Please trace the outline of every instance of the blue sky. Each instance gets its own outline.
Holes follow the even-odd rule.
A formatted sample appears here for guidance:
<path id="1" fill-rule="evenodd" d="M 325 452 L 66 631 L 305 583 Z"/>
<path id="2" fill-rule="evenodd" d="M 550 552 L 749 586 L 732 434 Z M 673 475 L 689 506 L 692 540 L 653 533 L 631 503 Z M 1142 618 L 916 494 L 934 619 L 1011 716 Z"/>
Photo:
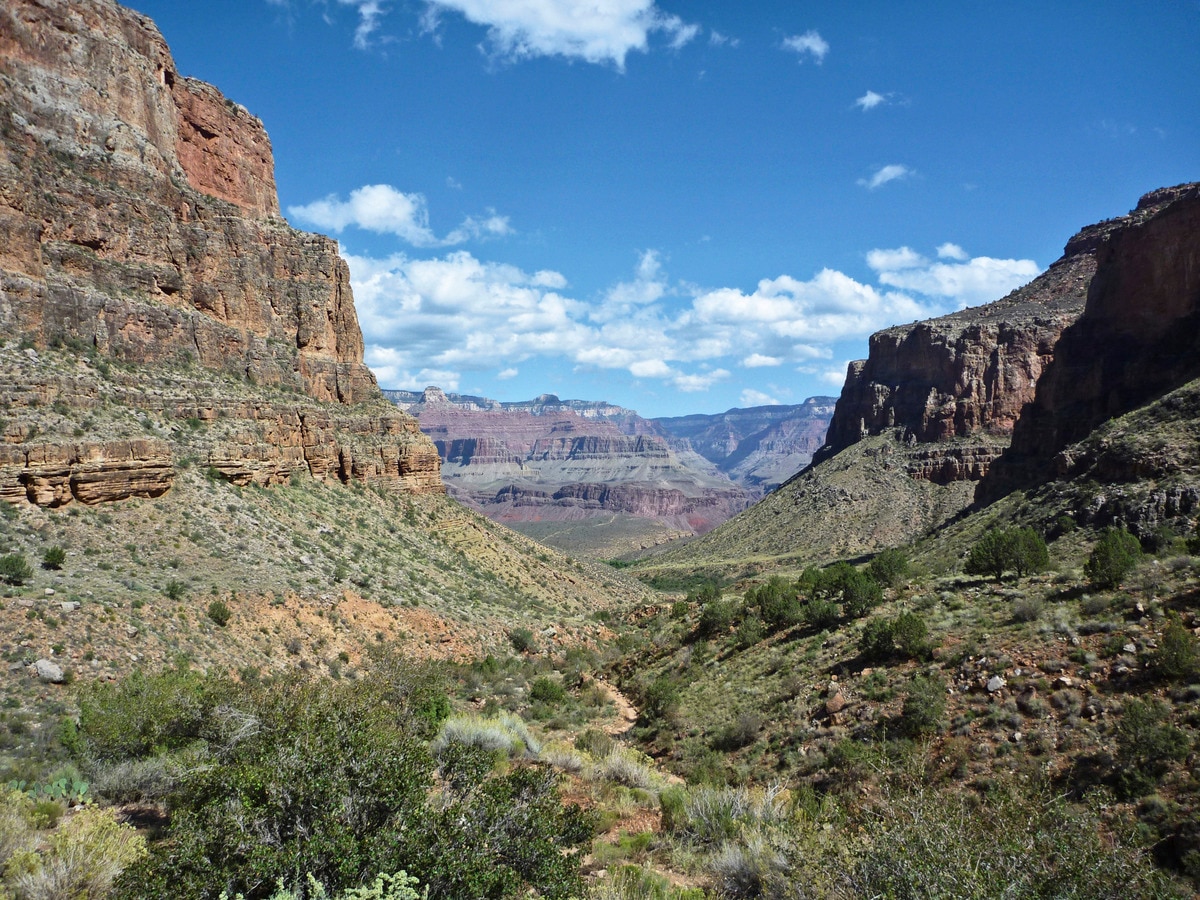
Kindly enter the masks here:
<path id="1" fill-rule="evenodd" d="M 838 393 L 847 361 L 864 356 L 870 332 L 995 299 L 1047 267 L 1079 226 L 1127 212 L 1148 189 L 1200 179 L 1200 1 L 904 3 L 705 2 L 687 0 L 136 0 L 131 4 L 157 21 L 182 72 L 211 82 L 263 119 L 273 143 L 281 205 L 292 225 L 336 236 L 351 268 L 368 361 L 384 387 L 419 389 L 427 384 L 509 400 L 545 393 L 616 402 L 648 415 L 677 415 Z"/>

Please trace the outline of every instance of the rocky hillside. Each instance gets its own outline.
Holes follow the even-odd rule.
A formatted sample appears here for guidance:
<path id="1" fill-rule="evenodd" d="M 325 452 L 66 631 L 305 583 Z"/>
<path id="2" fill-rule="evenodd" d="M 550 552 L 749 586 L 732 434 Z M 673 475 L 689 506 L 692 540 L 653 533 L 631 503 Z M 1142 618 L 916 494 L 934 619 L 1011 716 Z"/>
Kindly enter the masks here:
<path id="1" fill-rule="evenodd" d="M 366 365 L 346 267 L 331 239 L 294 230 L 279 216 L 270 143 L 261 121 L 205 83 L 181 76 L 153 22 L 113 3 L 17 0 L 0 8 L 0 222 L 7 239 L 0 244 L 0 331 L 27 352 L 0 373 L 6 407 L 0 458 L 0 495 L 46 505 L 158 496 L 171 488 L 178 466 L 171 443 L 94 412 L 114 404 L 180 422 L 221 423 L 220 438 L 205 449 L 202 462 L 238 483 L 277 483 L 300 471 L 320 479 L 381 480 L 407 491 L 441 491 L 437 454 L 412 421 L 384 403 Z M 41 364 L 46 347 L 67 348 L 78 365 Z M 45 407 L 80 421 L 63 431 L 46 430 Z M 241 387 L 271 389 L 267 397 Z"/>
<path id="2" fill-rule="evenodd" d="M 704 538 L 656 557 L 649 565 L 697 566 L 751 559 L 823 560 L 865 553 L 915 539 L 964 511 L 974 501 L 976 486 L 985 478 L 979 496 L 986 499 L 1053 474 L 1055 454 L 1108 418 L 1200 374 L 1197 365 L 1197 213 L 1196 186 L 1185 186 L 1148 193 L 1131 213 L 1083 229 L 1067 243 L 1063 256 L 1034 281 L 996 302 L 924 322 L 890 328 L 871 336 L 869 359 L 852 363 L 824 445 L 813 464 L 764 502 Z M 838 527 L 827 527 L 836 510 Z M 1070 468 L 1065 456 L 1054 465 Z"/>
<path id="3" fill-rule="evenodd" d="M 771 491 L 810 463 L 816 451 L 823 445 L 834 409 L 835 397 L 812 397 L 801 404 L 734 408 L 715 415 L 700 414 L 652 419 L 676 440 L 687 441 L 691 448 L 716 466 L 736 483 L 750 490 L 761 492 Z"/>
<path id="4" fill-rule="evenodd" d="M 404 408 L 419 418 L 421 430 L 433 440 L 442 459 L 442 474 L 455 496 L 494 519 L 559 547 L 608 556 L 656 543 L 669 536 L 703 533 L 746 507 L 751 497 L 685 444 L 671 441 L 658 426 L 623 408 L 600 402 L 562 401 L 550 394 L 525 403 L 501 403 L 485 398 L 450 395 L 432 386 Z M 388 392 L 400 404 L 413 394 Z"/>

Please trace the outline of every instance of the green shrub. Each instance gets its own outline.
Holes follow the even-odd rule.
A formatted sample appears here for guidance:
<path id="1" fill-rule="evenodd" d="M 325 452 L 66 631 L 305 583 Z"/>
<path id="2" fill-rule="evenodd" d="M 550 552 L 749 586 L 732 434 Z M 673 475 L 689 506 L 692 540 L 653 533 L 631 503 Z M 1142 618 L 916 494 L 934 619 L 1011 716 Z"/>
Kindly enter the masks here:
<path id="1" fill-rule="evenodd" d="M 851 570 L 852 574 L 846 577 L 842 585 L 842 604 L 845 615 L 849 618 L 861 618 L 882 601 L 882 589 L 878 583 L 864 573 L 857 570 Z"/>
<path id="2" fill-rule="evenodd" d="M 56 545 L 46 549 L 43 555 L 42 567 L 49 570 L 60 570 L 65 562 L 66 556 L 66 551 L 60 546 Z"/>
<path id="3" fill-rule="evenodd" d="M 517 652 L 522 653 L 531 653 L 536 652 L 537 647 L 535 638 L 531 630 L 523 627 L 518 627 L 509 631 L 508 636 L 510 643 Z"/>
<path id="4" fill-rule="evenodd" d="M 946 708 L 946 684 L 940 676 L 932 675 L 919 675 L 914 678 L 909 686 L 897 724 L 900 734 L 915 737 L 936 731 Z"/>
<path id="5" fill-rule="evenodd" d="M 991 529 L 972 547 L 964 567 L 966 574 L 991 575 L 1000 581 L 1005 571 L 1013 571 L 1019 578 L 1034 572 L 1043 571 L 1049 566 L 1049 553 L 1044 539 L 1029 526 L 1004 530 Z"/>
<path id="6" fill-rule="evenodd" d="M 909 574 L 909 563 L 907 555 L 901 548 L 891 548 L 881 552 L 874 557 L 868 567 L 868 574 L 876 583 L 885 588 L 894 586 Z"/>
<path id="7" fill-rule="evenodd" d="M 558 704 L 566 699 L 567 693 L 562 684 L 548 677 L 542 676 L 534 680 L 530 688 L 530 698 L 535 701 L 550 704 Z"/>
<path id="8" fill-rule="evenodd" d="M 876 618 L 867 623 L 860 638 L 859 649 L 865 659 L 872 662 L 884 662 L 896 656 L 905 658 L 918 659 L 927 657 L 932 649 L 926 622 L 919 614 L 912 612 L 903 612 L 894 619 Z"/>
<path id="9" fill-rule="evenodd" d="M 1102 589 L 1110 589 L 1118 587 L 1129 573 L 1135 568 L 1142 558 L 1141 544 L 1136 537 L 1123 529 L 1109 528 L 1103 534 L 1091 553 L 1084 570 L 1090 584 Z"/>
<path id="10" fill-rule="evenodd" d="M 735 606 L 731 601 L 712 599 L 705 603 L 702 609 L 698 624 L 699 634 L 704 637 L 714 637 L 724 633 L 728 630 L 735 617 Z"/>
<path id="11" fill-rule="evenodd" d="M 11 553 L 0 558 L 0 580 L 8 584 L 16 586 L 22 585 L 32 577 L 33 571 L 21 553 Z"/>
<path id="12" fill-rule="evenodd" d="M 131 825 L 118 823 L 110 810 L 89 806 L 77 811 L 47 839 L 44 853 L 28 857 L 25 869 L 13 879 L 18 896 L 31 898 L 44 897 L 106 897 L 112 885 L 123 870 L 146 856 L 146 841 Z"/>
<path id="13" fill-rule="evenodd" d="M 658 676 L 642 689 L 640 717 L 645 723 L 652 723 L 669 721 L 677 711 L 679 699 L 679 688 L 675 681 L 667 676 Z"/>
<path id="14" fill-rule="evenodd" d="M 804 622 L 819 631 L 834 627 L 839 621 L 839 610 L 836 602 L 820 597 L 810 599 L 802 605 L 802 618 Z"/>
<path id="15" fill-rule="evenodd" d="M 540 743 L 532 736 L 524 722 L 517 716 L 505 712 L 496 717 L 483 717 L 471 715 L 447 718 L 430 748 L 435 757 L 439 757 L 453 744 L 462 744 L 479 748 L 490 753 L 499 753 L 510 758 L 537 757 L 541 749 Z"/>
<path id="16" fill-rule="evenodd" d="M 1118 790 L 1126 796 L 1139 796 L 1152 790 L 1170 768 L 1170 764 L 1187 758 L 1191 748 L 1191 741 L 1187 733 L 1167 722 L 1169 707 L 1160 700 L 1145 701 L 1131 699 L 1125 705 L 1116 733 L 1118 766 L 1115 774 Z"/>
<path id="17" fill-rule="evenodd" d="M 171 579 L 163 586 L 163 594 L 169 599 L 173 601 L 179 601 L 186 595 L 186 585 L 182 582 L 176 579 Z"/>
<path id="18" fill-rule="evenodd" d="M 216 599 L 211 601 L 207 608 L 207 615 L 210 620 L 220 627 L 224 627 L 230 620 L 232 616 L 232 611 L 229 606 L 220 599 Z"/>
<path id="19" fill-rule="evenodd" d="M 1152 657 L 1152 664 L 1156 672 L 1166 679 L 1176 681 L 1193 678 L 1200 670 L 1200 642 L 1192 632 L 1183 625 L 1178 615 L 1170 613 L 1163 631 L 1161 643 Z"/>

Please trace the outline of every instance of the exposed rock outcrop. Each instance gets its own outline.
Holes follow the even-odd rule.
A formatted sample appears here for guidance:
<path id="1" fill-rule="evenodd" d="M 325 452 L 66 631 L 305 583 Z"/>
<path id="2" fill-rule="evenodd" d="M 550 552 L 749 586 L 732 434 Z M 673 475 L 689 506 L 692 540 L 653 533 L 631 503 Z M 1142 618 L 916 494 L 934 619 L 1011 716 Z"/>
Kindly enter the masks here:
<path id="1" fill-rule="evenodd" d="M 923 447 L 912 469 L 913 476 L 944 482 L 961 478 L 980 479 L 1005 443 L 1023 406 L 1032 400 L 1037 379 L 1052 358 L 1060 333 L 1080 315 L 1095 268 L 1096 230 L 1103 226 L 1094 226 L 1077 234 L 1067 245 L 1063 256 L 1032 282 L 995 302 L 926 321 L 887 329 L 871 336 L 869 358 L 851 364 L 824 446 L 816 459 L 825 459 L 863 438 L 896 429 L 907 443 L 936 445 L 958 438 L 981 437 L 981 444 L 969 453 L 970 463 L 963 463 L 961 446 L 944 461 L 937 460 L 938 452 Z"/>
<path id="2" fill-rule="evenodd" d="M 1011 446 L 979 489 L 979 499 L 987 501 L 1067 472 L 1075 464 L 1065 459 L 1054 462 L 1056 455 L 1071 443 L 1081 440 L 1104 421 L 1134 409 L 1200 376 L 1200 184 L 1189 184 L 1148 193 L 1129 215 L 1107 222 L 1093 244 L 1098 266 L 1082 317 L 1062 334 L 1053 361 L 1037 384 L 1036 396 L 1016 424 Z"/>
<path id="3" fill-rule="evenodd" d="M 171 487 L 172 446 L 123 435 L 114 421 L 102 436 L 81 427 L 67 437 L 35 433 L 42 403 L 89 411 L 102 402 L 118 402 L 172 418 L 171 406 L 219 409 L 231 418 L 220 430 L 231 442 L 207 447 L 205 463 L 238 482 L 273 483 L 303 465 L 317 477 L 382 481 L 407 490 L 441 491 L 436 453 L 410 419 L 384 403 L 363 357 L 363 345 L 345 265 L 333 240 L 293 230 L 279 215 L 270 142 L 261 122 L 210 85 L 180 75 L 153 22 L 108 0 L 13 0 L 0 6 L 0 233 L 0 333 L 31 349 L 20 376 L 2 371 L 8 405 L 0 495 L 51 505 L 157 495 Z M 62 356 L 34 352 L 51 346 L 89 362 L 65 376 Z M 137 379 L 114 377 L 108 361 L 141 369 Z M 152 371 L 167 379 L 174 394 L 146 388 Z M 225 373 L 235 381 L 213 380 L 203 370 Z"/>

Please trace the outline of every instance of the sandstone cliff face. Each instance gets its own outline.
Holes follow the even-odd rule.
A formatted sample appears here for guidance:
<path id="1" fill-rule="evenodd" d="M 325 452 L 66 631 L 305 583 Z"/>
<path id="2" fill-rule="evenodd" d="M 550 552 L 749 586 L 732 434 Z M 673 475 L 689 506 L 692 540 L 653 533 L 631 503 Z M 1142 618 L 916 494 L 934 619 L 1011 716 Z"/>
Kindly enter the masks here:
<path id="1" fill-rule="evenodd" d="M 1128 216 L 1108 222 L 1095 244 L 1097 266 L 1082 317 L 1062 334 L 1053 361 L 1037 384 L 1036 397 L 1017 422 L 1011 446 L 979 489 L 979 498 L 987 501 L 1068 471 L 1072 463 L 1054 458 L 1069 444 L 1081 440 L 1104 421 L 1145 404 L 1200 376 L 1200 184 L 1189 184 L 1148 193 Z"/>
<path id="2" fill-rule="evenodd" d="M 852 363 L 819 459 L 824 459 L 865 437 L 896 429 L 909 444 L 935 444 L 978 437 L 981 441 L 964 456 L 962 447 L 939 461 L 937 451 L 925 450 L 911 474 L 942 482 L 981 478 L 1006 441 L 1023 406 L 1032 400 L 1037 380 L 1052 357 L 1060 334 L 1082 311 L 1087 289 L 1095 271 L 1095 247 L 1090 228 L 1070 240 L 1062 257 L 1035 280 L 999 301 L 927 321 L 888 329 L 871 336 L 869 359 Z"/>
<path id="3" fill-rule="evenodd" d="M 270 145 L 260 122 L 210 86 L 179 76 L 165 44 L 150 20 L 104 0 L 14 0 L 0 9 L 0 221 L 10 238 L 0 249 L 2 321 L 6 333 L 44 343 L 56 337 L 75 337 L 112 355 L 137 362 L 158 362 L 188 354 L 203 364 L 251 375 L 261 383 L 293 383 L 319 399 L 355 402 L 375 390 L 372 376 L 362 363 L 362 343 L 345 268 L 331 239 L 292 231 L 279 217 Z"/>
<path id="4" fill-rule="evenodd" d="M 384 403 L 366 365 L 346 267 L 331 239 L 292 230 L 279 215 L 270 142 L 260 121 L 209 85 L 179 75 L 163 39 L 150 20 L 107 0 L 12 0 L 0 6 L 0 234 L 0 334 L 34 355 L 4 357 L 5 426 L 0 461 L 0 495 L 45 505 L 155 496 L 171 487 L 174 443 L 131 438 L 117 421 L 77 423 L 62 435 L 39 409 L 46 403 L 82 411 L 113 401 L 163 417 L 207 421 L 202 406 L 228 417 L 205 450 L 205 463 L 239 483 L 271 483 L 288 477 L 301 465 L 320 478 L 379 480 L 407 490 L 441 491 L 437 454 L 410 419 Z M 172 397 L 145 385 L 160 377 L 171 385 Z"/>

